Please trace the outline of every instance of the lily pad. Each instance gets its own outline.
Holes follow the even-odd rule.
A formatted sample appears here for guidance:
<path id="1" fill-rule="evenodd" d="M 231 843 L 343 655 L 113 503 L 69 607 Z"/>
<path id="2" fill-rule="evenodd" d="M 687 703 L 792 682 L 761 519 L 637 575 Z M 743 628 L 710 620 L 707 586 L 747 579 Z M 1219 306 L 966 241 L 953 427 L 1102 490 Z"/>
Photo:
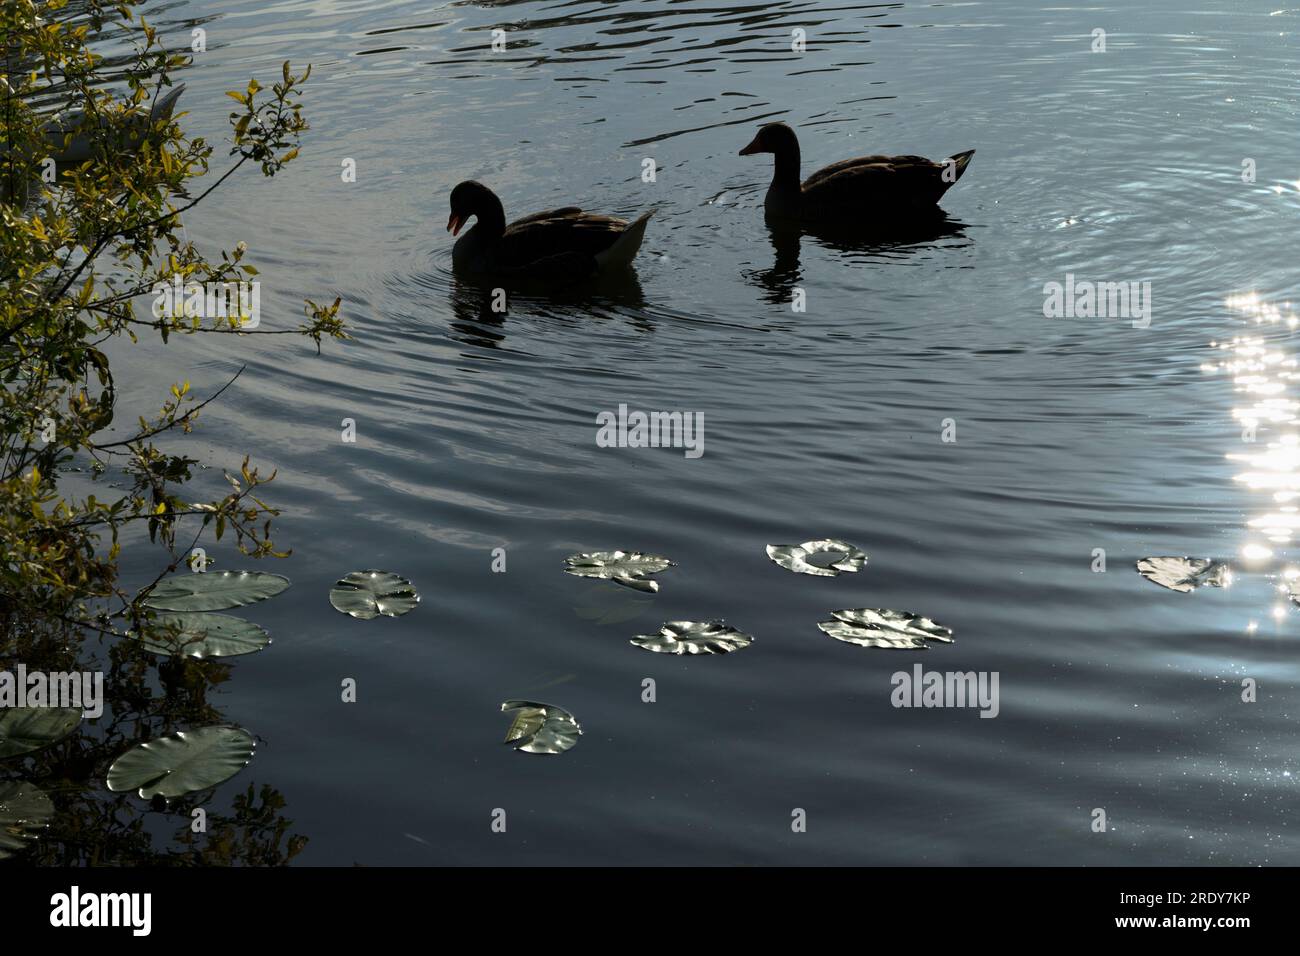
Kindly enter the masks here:
<path id="1" fill-rule="evenodd" d="M 1231 584 L 1231 570 L 1227 564 L 1206 558 L 1194 558 L 1182 556 L 1154 556 L 1141 559 L 1135 564 L 1138 572 L 1147 579 L 1163 587 L 1184 593 L 1193 591 L 1200 587 L 1225 587 Z"/>
<path id="2" fill-rule="evenodd" d="M 658 635 L 639 635 L 631 639 L 631 643 L 644 649 L 659 653 L 684 654 L 723 654 L 749 646 L 754 638 L 719 620 L 705 622 L 673 621 L 663 624 Z"/>
<path id="3" fill-rule="evenodd" d="M 54 814 L 54 807 L 48 796 L 38 788 L 26 782 L 7 781 L 0 783 L 0 859 L 5 859 L 24 849 L 38 838 L 48 825 Z"/>
<path id="4" fill-rule="evenodd" d="M 368 620 L 381 615 L 394 617 L 406 614 L 418 605 L 420 597 L 410 581 L 394 573 L 371 569 L 350 573 L 336 583 L 329 596 L 332 606 L 341 612 L 359 619 Z"/>
<path id="5" fill-rule="evenodd" d="M 57 742 L 72 733 L 82 721 L 82 711 L 77 708 L 53 707 L 37 707 L 33 708 L 7 708 L 0 713 L 0 759 L 40 750 Z"/>
<path id="6" fill-rule="evenodd" d="M 868 647 L 878 647 L 898 649 L 927 649 L 930 642 L 953 643 L 952 630 L 939 624 L 928 618 L 910 612 L 890 609 L 862 608 L 833 611 L 834 620 L 818 623 L 818 627 L 828 635 L 842 641 Z"/>
<path id="7" fill-rule="evenodd" d="M 230 726 L 214 726 L 169 734 L 135 746 L 117 758 L 108 770 L 107 787 L 114 792 L 137 790 L 140 797 L 149 799 L 156 795 L 171 798 L 213 787 L 234 776 L 251 760 L 255 746 L 252 736 L 241 728 Z"/>
<path id="8" fill-rule="evenodd" d="M 519 700 L 508 700 L 501 705 L 502 712 L 516 711 L 515 716 L 509 728 L 504 742 L 515 746 L 515 750 L 539 754 L 559 754 L 574 747 L 582 731 L 575 718 L 566 710 L 550 704 Z"/>
<path id="9" fill-rule="evenodd" d="M 614 550 L 610 551 L 574 554 L 566 558 L 566 572 L 577 576 L 609 580 L 632 589 L 649 593 L 658 592 L 659 583 L 649 579 L 649 575 L 657 573 L 674 566 L 674 562 L 662 556 L 635 551 Z"/>
<path id="10" fill-rule="evenodd" d="M 259 571 L 210 571 L 199 573 L 190 572 L 177 575 L 159 583 L 143 602 L 146 606 L 159 610 L 185 612 L 222 610 L 252 604 L 277 595 L 289 587 L 290 582 L 285 576 Z"/>
<path id="11" fill-rule="evenodd" d="M 231 615 L 208 613 L 158 615 L 156 624 L 181 628 L 178 637 L 171 641 L 163 635 L 139 639 L 145 648 L 157 654 L 169 656 L 176 655 L 201 659 L 238 656 L 257 652 L 270 645 L 271 640 L 264 628 L 253 623 Z"/>
<path id="12" fill-rule="evenodd" d="M 838 539 L 819 539 L 796 545 L 768 545 L 765 550 L 770 559 L 781 567 L 799 573 L 820 576 L 837 576 L 843 572 L 857 572 L 867 563 L 867 555 L 854 545 Z"/>

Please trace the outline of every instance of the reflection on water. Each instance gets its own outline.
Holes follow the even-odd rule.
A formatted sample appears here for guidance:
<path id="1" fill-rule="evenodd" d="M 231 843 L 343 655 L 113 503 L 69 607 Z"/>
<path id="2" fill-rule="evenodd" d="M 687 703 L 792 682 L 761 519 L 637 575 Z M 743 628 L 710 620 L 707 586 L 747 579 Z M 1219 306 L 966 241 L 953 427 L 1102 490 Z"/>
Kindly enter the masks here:
<path id="1" fill-rule="evenodd" d="M 186 51 L 190 44 L 188 40 L 181 39 L 219 19 L 220 15 L 167 1 L 159 4 L 143 4 L 139 9 L 156 29 L 162 24 L 164 32 L 175 32 L 179 39 L 169 47 L 173 53 Z M 96 67 L 110 84 L 123 83 L 140 69 L 137 50 L 126 33 L 111 29 L 101 33 L 94 50 L 95 55 L 102 58 Z M 20 63 L 7 59 L 5 67 L 10 76 L 35 70 L 46 83 L 40 87 L 41 93 L 29 103 L 41 114 L 53 113 L 68 106 L 71 82 L 60 69 L 61 64 L 53 65 L 47 76 L 44 65 L 34 62 Z M 52 7 L 46 19 L 55 20 L 69 28 L 90 27 L 93 17 L 92 5 L 85 0 L 68 0 L 55 11 Z M 214 37 L 213 49 L 224 46 L 219 37 Z"/>
<path id="2" fill-rule="evenodd" d="M 1247 467 L 1234 477 L 1252 491 L 1267 493 L 1274 509 L 1251 517 L 1246 524 L 1254 534 L 1241 546 L 1241 556 L 1246 562 L 1260 563 L 1274 556 L 1274 546 L 1289 546 L 1300 523 L 1300 510 L 1292 503 L 1300 493 L 1300 434 L 1295 430 L 1300 421 L 1295 412 L 1300 405 L 1290 394 L 1291 384 L 1300 378 L 1300 363 L 1285 346 L 1262 334 L 1237 336 L 1216 346 L 1229 356 L 1213 366 L 1231 376 L 1235 391 L 1243 396 L 1245 401 L 1231 412 L 1239 424 L 1243 443 L 1262 446 L 1262 450 L 1231 453 L 1226 457 Z M 1256 325 L 1282 325 L 1294 329 L 1299 321 L 1287 303 L 1279 307 L 1262 301 L 1255 293 L 1232 295 L 1227 301 L 1228 308 L 1241 314 Z"/>
<path id="3" fill-rule="evenodd" d="M 217 801 L 213 788 L 166 801 L 159 795 L 148 803 L 134 793 L 110 793 L 103 782 L 110 765 L 131 747 L 174 731 L 225 723 L 229 720 L 210 700 L 231 677 L 233 666 L 216 661 L 160 659 L 123 640 L 112 642 L 101 659 L 79 635 L 36 633 L 9 620 L 0 620 L 0 671 L 14 674 L 20 661 L 30 673 L 64 673 L 104 671 L 104 714 L 51 746 L 0 762 L 0 783 L 25 782 L 42 790 L 54 804 L 54 817 L 29 846 L 13 855 L 29 863 L 54 866 L 285 866 L 307 846 L 307 836 L 292 832 L 293 822 L 285 816 L 286 800 L 279 790 L 258 780 L 255 763 L 223 788 L 231 797 Z"/>
<path id="4" fill-rule="evenodd" d="M 430 287 L 448 286 L 448 305 L 454 320 L 448 329 L 454 338 L 469 346 L 492 349 L 500 348 L 507 338 L 507 319 L 512 308 L 521 305 L 528 312 L 559 317 L 577 314 L 593 320 L 603 316 L 625 316 L 639 331 L 648 332 L 654 331 L 654 322 L 645 311 L 647 300 L 634 269 L 598 273 L 582 282 L 557 289 L 518 287 L 504 288 L 458 275 L 441 274 L 423 279 Z"/>
<path id="5" fill-rule="evenodd" d="M 299 594 L 324 594 L 349 564 L 401 568 L 432 597 L 370 641 L 320 599 L 266 609 L 277 652 L 240 669 L 228 711 L 278 745 L 258 758 L 312 840 L 297 860 L 308 863 L 844 863 L 1300 863 L 1300 841 L 1287 824 L 1300 776 L 1294 737 L 1296 611 L 1277 617 L 1300 502 L 1292 302 L 1300 299 L 1288 255 L 1300 208 L 1294 188 L 1274 193 L 1293 150 L 1295 12 L 1182 0 L 1066 9 L 1028 0 L 942 4 L 761 0 L 737 6 L 694 0 L 669 3 L 227 0 L 207 54 L 186 71 L 187 133 L 225 137 L 224 91 L 310 57 L 309 134 L 296 172 L 267 185 L 250 181 L 186 216 L 194 241 L 224 247 L 244 238 L 262 275 L 265 315 L 298 317 L 302 296 L 342 295 L 357 341 L 324 352 L 246 340 L 121 350 L 122 376 L 148 397 L 187 377 L 199 392 L 247 364 L 231 403 L 210 408 L 192 441 L 228 468 L 248 453 L 280 470 L 273 493 Z M 489 182 L 521 212 L 573 204 L 622 216 L 657 208 L 630 285 L 556 297 L 515 293 L 495 312 L 489 291 L 452 277 L 445 223 L 449 189 L 468 177 Z M 873 239 L 771 231 L 763 220 L 768 176 L 734 154 L 763 120 L 796 125 L 808 168 L 867 152 L 945 155 L 956 143 L 980 150 L 935 234 Z M 954 627 L 958 643 L 927 652 L 926 666 L 1002 673 L 998 719 L 891 709 L 889 673 L 912 662 L 823 641 L 814 624 L 830 607 L 914 607 Z M 517 760 L 499 747 L 499 703 L 561 678 L 553 699 L 584 719 L 585 744 L 558 762 Z M 703 413 L 710 439 L 703 458 L 596 446 L 596 413 L 620 404 Z M 1149 330 L 1101 319 L 1044 319 L 1040 289 L 1069 273 L 1113 282 L 1151 280 L 1156 307 Z M 565 579 L 565 554 L 618 546 L 671 554 L 681 570 L 647 605 Z M 636 652 L 627 638 L 666 619 L 753 621 L 754 649 L 733 659 L 689 662 Z M 764 558 L 764 544 L 819 535 L 859 540 L 872 559 L 857 581 L 790 582 Z M 1228 556 L 1244 570 L 1232 587 L 1179 595 L 1117 570 L 1119 554 Z M 501 794 L 512 794 L 511 835 L 488 839 L 482 822 Z M 186 1 L 157 11 L 187 45 L 184 23 L 209 6 Z M 342 708 L 330 695 L 343 674 L 358 674 L 366 704 Z M 1221 299 L 1229 289 L 1268 291 L 1227 317 Z M 1243 707 L 1233 682 L 1263 675 L 1260 703 Z M 1106 54 L 1090 53 L 1092 27 L 1120 23 Z M 1091 833 L 1088 812 L 1103 805 L 1117 825 L 1108 836 Z M 1223 378 L 1195 374 L 1212 339 Z M 1258 161 L 1259 184 L 1241 182 L 1242 152 Z M 808 808 L 808 832 L 789 832 L 790 808 Z M 1096 548 L 1113 556 L 1109 574 L 1088 569 Z M 341 419 L 357 421 L 357 444 L 339 444 Z M 340 183 L 341 158 L 357 159 L 357 182 Z M 495 547 L 509 553 L 507 573 L 490 572 Z M 226 806 L 247 784 L 238 778 L 217 795 Z M 791 314 L 793 289 L 807 291 L 807 312 Z M 657 703 L 640 700 L 644 678 L 657 680 Z M 791 50 L 793 29 L 806 30 L 807 52 Z"/>
<path id="6" fill-rule="evenodd" d="M 1203 365 L 1204 371 L 1225 373 L 1244 400 L 1231 411 L 1241 430 L 1240 441 L 1253 450 L 1226 454 L 1226 458 L 1244 468 L 1233 479 L 1254 493 L 1267 497 L 1268 504 L 1247 519 L 1248 534 L 1238 553 L 1244 565 L 1251 570 L 1276 570 L 1278 598 L 1269 611 L 1274 620 L 1282 620 L 1288 613 L 1289 587 L 1300 574 L 1300 570 L 1288 564 L 1276 568 L 1274 557 L 1285 559 L 1300 524 L 1300 508 L 1294 503 L 1300 495 L 1300 415 L 1300 403 L 1291 396 L 1292 384 L 1300 379 L 1300 361 L 1291 353 L 1289 337 L 1281 337 L 1267 327 L 1296 328 L 1300 321 L 1288 301 L 1276 306 L 1254 292 L 1230 295 L 1225 304 L 1252 325 L 1266 327 L 1258 333 L 1237 335 L 1230 340 L 1211 345 L 1226 356 L 1221 360 Z M 1256 631 L 1259 623 L 1252 621 L 1246 626 L 1249 633 Z"/>
<path id="7" fill-rule="evenodd" d="M 795 288 L 802 281 L 805 274 L 801 261 L 805 239 L 810 240 L 813 254 L 838 253 L 849 263 L 897 261 L 931 252 L 939 248 L 954 248 L 971 243 L 965 234 L 967 225 L 940 212 L 932 217 L 920 218 L 905 226 L 882 229 L 868 225 L 852 228 L 843 225 L 795 223 L 775 217 L 764 217 L 775 257 L 771 268 L 747 273 L 747 277 L 764 290 L 764 300 L 773 303 L 788 303 Z M 948 244 L 942 240 L 961 239 L 966 242 Z"/>

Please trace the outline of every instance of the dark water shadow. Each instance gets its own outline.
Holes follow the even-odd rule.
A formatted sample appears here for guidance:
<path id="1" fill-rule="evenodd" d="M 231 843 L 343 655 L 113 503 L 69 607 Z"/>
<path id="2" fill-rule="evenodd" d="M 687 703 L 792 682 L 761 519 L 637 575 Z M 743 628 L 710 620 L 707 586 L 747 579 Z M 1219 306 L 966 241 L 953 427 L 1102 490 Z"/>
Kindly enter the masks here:
<path id="1" fill-rule="evenodd" d="M 974 239 L 966 234 L 969 224 L 953 219 L 941 211 L 931 216 L 912 219 L 905 224 L 850 226 L 839 224 L 815 224 L 796 222 L 769 216 L 765 219 L 774 253 L 773 267 L 749 272 L 745 277 L 762 290 L 762 300 L 773 303 L 788 303 L 804 275 L 805 237 L 812 240 L 811 244 L 855 261 L 874 259 L 885 261 L 903 259 L 935 249 L 947 240 L 964 239 L 969 245 Z"/>
<path id="2" fill-rule="evenodd" d="M 0 614 L 0 671 L 15 673 L 20 662 L 28 673 L 102 673 L 104 713 L 96 719 L 84 718 L 73 732 L 54 743 L 0 759 L 0 789 L 24 786 L 39 792 L 33 799 L 47 807 L 48 820 L 24 839 L 0 843 L 0 866 L 287 866 L 305 847 L 309 838 L 293 831 L 284 794 L 259 779 L 255 762 L 225 783 L 174 798 L 141 799 L 136 792 L 109 792 L 105 782 L 110 767 L 124 753 L 139 744 L 176 731 L 233 723 L 212 700 L 233 676 L 234 661 L 158 658 L 128 640 L 116 640 L 97 648 L 95 639 L 70 626 L 52 631 L 16 623 Z M 216 801 L 218 788 L 231 795 L 229 807 Z"/>
<path id="3" fill-rule="evenodd" d="M 506 319 L 513 310 L 567 321 L 620 316 L 642 331 L 653 331 L 654 324 L 646 315 L 647 297 L 634 269 L 622 269 L 596 275 L 578 283 L 560 285 L 537 281 L 511 283 L 508 287 L 483 279 L 453 274 L 448 298 L 453 317 L 449 326 L 450 335 L 464 344 L 480 348 L 494 349 L 503 346 L 506 338 Z"/>

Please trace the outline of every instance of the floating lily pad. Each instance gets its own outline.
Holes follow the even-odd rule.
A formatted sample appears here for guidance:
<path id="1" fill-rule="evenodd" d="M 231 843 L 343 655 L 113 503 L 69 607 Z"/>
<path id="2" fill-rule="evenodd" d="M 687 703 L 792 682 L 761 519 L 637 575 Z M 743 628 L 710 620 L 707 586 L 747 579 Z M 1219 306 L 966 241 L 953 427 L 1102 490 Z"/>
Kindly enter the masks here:
<path id="1" fill-rule="evenodd" d="M 332 606 L 341 612 L 359 619 L 372 619 L 380 615 L 394 617 L 406 614 L 418 605 L 420 597 L 410 581 L 394 573 L 370 569 L 350 573 L 336 583 L 329 596 Z"/>
<path id="2" fill-rule="evenodd" d="M 72 733 L 82 721 L 82 711 L 77 708 L 51 707 L 7 708 L 0 712 L 0 759 L 40 750 L 57 742 Z"/>
<path id="3" fill-rule="evenodd" d="M 48 825 L 54 814 L 54 807 L 48 796 L 38 788 L 26 782 L 0 782 L 0 859 L 5 859 L 24 849 L 38 838 Z"/>
<path id="4" fill-rule="evenodd" d="M 1205 558 L 1195 558 L 1179 556 L 1155 556 L 1141 559 L 1136 563 L 1137 570 L 1145 578 L 1163 587 L 1184 593 L 1193 591 L 1199 587 L 1225 587 L 1231 585 L 1231 569 L 1225 563 Z"/>
<path id="5" fill-rule="evenodd" d="M 832 611 L 835 620 L 818 623 L 818 627 L 828 635 L 842 641 L 868 647 L 878 647 L 898 649 L 926 649 L 931 641 L 953 644 L 952 631 L 928 618 L 910 612 L 890 609 L 862 608 Z"/>
<path id="6" fill-rule="evenodd" d="M 752 636 L 741 632 L 720 620 L 705 622 L 673 621 L 663 624 L 658 635 L 639 635 L 631 639 L 631 643 L 644 649 L 659 653 L 684 654 L 721 654 L 744 648 L 753 642 Z"/>
<path id="7" fill-rule="evenodd" d="M 519 700 L 508 700 L 501 705 L 502 712 L 516 711 L 515 716 L 509 728 L 504 742 L 515 746 L 515 750 L 539 754 L 559 754 L 574 747 L 582 731 L 575 718 L 568 711 L 551 704 Z"/>
<path id="8" fill-rule="evenodd" d="M 185 612 L 222 610 L 252 604 L 277 595 L 289 587 L 291 581 L 280 575 L 258 571 L 209 571 L 198 573 L 181 573 L 159 583 L 143 602 L 146 606 L 159 610 Z"/>
<path id="9" fill-rule="evenodd" d="M 260 651 L 272 642 L 264 628 L 253 623 L 231 615 L 208 613 L 166 614 L 157 616 L 155 624 L 180 628 L 180 634 L 173 640 L 161 634 L 140 640 L 144 647 L 157 654 L 169 656 L 176 655 L 201 659 L 238 656 Z"/>
<path id="10" fill-rule="evenodd" d="M 659 583 L 649 579 L 649 575 L 657 573 L 674 566 L 674 562 L 662 556 L 633 551 L 614 550 L 610 551 L 574 554 L 566 558 L 566 572 L 577 576 L 609 580 L 632 589 L 649 593 L 658 592 Z"/>
<path id="11" fill-rule="evenodd" d="M 117 758 L 108 770 L 107 787 L 114 792 L 137 790 L 140 797 L 149 799 L 156 795 L 171 798 L 213 787 L 234 776 L 251 760 L 255 746 L 252 736 L 241 728 L 230 726 L 215 726 L 169 734 L 135 746 Z"/>
<path id="12" fill-rule="evenodd" d="M 867 555 L 854 545 L 838 539 L 811 540 L 798 545 L 768 545 L 765 550 L 770 559 L 783 568 L 799 573 L 820 576 L 837 576 L 843 572 L 857 572 L 867 563 Z"/>

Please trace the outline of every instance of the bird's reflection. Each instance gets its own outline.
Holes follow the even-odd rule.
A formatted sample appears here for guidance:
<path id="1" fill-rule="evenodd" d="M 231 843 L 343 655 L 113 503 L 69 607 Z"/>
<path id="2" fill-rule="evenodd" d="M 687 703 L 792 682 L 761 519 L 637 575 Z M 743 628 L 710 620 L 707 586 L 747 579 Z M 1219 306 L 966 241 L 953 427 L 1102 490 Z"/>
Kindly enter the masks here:
<path id="1" fill-rule="evenodd" d="M 493 290 L 454 277 L 449 296 L 453 318 L 450 324 L 450 332 L 459 342 L 479 348 L 496 349 L 505 341 L 505 310 L 498 311 L 493 308 L 494 300 Z"/>
<path id="2" fill-rule="evenodd" d="M 888 228 L 868 226 L 848 227 L 841 224 L 800 223 L 768 216 L 766 222 L 774 252 L 774 262 L 771 269 L 751 272 L 748 277 L 763 290 L 763 300 L 775 303 L 787 303 L 803 278 L 802 251 L 804 237 L 810 238 L 817 245 L 848 258 L 856 259 L 873 258 L 889 259 L 910 256 L 934 248 L 943 240 L 959 238 L 971 241 L 965 232 L 969 224 L 950 218 L 940 210 L 932 215 L 912 220 L 904 226 L 892 225 Z"/>
<path id="3" fill-rule="evenodd" d="M 449 331 L 458 341 L 477 348 L 496 349 L 503 346 L 506 338 L 506 320 L 512 310 L 569 320 L 622 316 L 643 332 L 653 331 L 654 325 L 645 312 L 647 301 L 639 279 L 633 269 L 598 274 L 582 283 L 557 287 L 536 283 L 503 287 L 494 285 L 488 280 L 479 280 L 453 275 L 449 298 L 453 316 Z"/>

